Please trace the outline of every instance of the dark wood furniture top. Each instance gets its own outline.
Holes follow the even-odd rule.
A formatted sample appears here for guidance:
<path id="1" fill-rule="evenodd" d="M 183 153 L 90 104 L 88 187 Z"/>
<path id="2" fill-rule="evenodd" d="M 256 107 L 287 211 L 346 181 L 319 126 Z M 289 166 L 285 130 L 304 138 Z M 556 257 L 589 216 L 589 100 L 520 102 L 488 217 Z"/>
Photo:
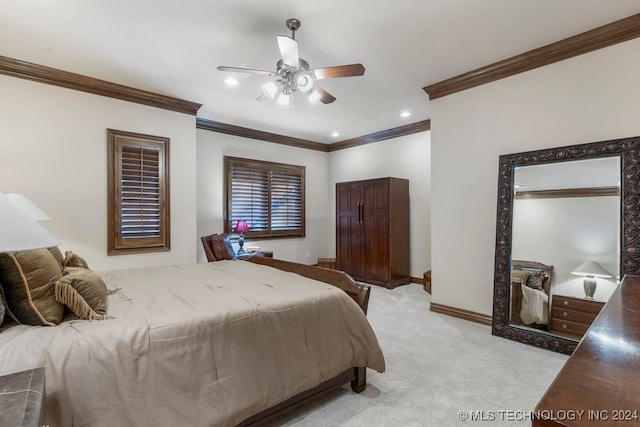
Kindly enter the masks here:
<path id="1" fill-rule="evenodd" d="M 31 370 L 23 371 L 3 376 L 0 377 L 0 425 L 4 426 L 27 427 L 36 427 L 43 426 L 44 422 L 45 380 L 45 368 L 37 368 Z"/>
<path id="2" fill-rule="evenodd" d="M 552 296 L 551 309 L 550 330 L 561 335 L 578 340 L 581 339 L 604 306 L 604 302 L 580 298 L 565 296 L 555 294 Z"/>
<path id="3" fill-rule="evenodd" d="M 640 395 L 638 391 L 640 379 L 640 276 L 627 275 L 611 297 L 541 399 L 534 410 L 533 426 L 557 426 L 636 425 L 640 424 Z M 573 419 L 566 419 L 561 411 L 572 411 Z"/>

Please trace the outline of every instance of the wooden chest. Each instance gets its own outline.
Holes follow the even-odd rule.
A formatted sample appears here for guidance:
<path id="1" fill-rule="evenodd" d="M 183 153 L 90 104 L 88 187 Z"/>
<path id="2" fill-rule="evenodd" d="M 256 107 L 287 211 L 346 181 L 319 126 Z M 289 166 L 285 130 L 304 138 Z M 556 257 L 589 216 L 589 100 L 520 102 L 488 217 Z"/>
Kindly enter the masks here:
<path id="1" fill-rule="evenodd" d="M 553 295 L 552 299 L 551 320 L 550 329 L 557 333 L 570 338 L 581 339 L 604 305 L 604 302 L 558 295 Z"/>

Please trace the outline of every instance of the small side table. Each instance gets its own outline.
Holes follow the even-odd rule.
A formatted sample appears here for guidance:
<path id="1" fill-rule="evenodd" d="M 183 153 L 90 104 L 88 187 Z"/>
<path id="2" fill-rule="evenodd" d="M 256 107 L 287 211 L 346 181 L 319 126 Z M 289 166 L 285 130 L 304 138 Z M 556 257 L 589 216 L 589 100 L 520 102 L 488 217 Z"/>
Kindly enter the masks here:
<path id="1" fill-rule="evenodd" d="M 551 308 L 550 330 L 560 335 L 579 340 L 582 338 L 605 304 L 604 302 L 593 300 L 565 296 L 554 294 L 552 297 Z"/>
<path id="2" fill-rule="evenodd" d="M 6 426 L 39 427 L 44 426 L 45 390 L 45 367 L 10 374 L 0 377 L 0 419 Z"/>

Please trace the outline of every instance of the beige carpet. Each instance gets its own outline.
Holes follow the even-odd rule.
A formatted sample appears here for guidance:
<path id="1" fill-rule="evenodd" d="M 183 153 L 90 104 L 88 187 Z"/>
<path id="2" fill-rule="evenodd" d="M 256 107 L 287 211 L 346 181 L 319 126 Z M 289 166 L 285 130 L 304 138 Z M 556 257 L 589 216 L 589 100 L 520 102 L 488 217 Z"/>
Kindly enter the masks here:
<path id="1" fill-rule="evenodd" d="M 490 327 L 435 313 L 429 312 L 429 296 L 420 285 L 404 285 L 393 290 L 373 286 L 368 316 L 385 354 L 387 371 L 381 374 L 368 369 L 368 387 L 362 394 L 353 393 L 348 386 L 334 391 L 270 424 L 274 426 L 469 426 L 482 424 L 512 426 L 530 426 L 529 414 L 566 360 L 566 356 L 491 336 Z M 461 420 L 471 412 L 482 420 Z"/>

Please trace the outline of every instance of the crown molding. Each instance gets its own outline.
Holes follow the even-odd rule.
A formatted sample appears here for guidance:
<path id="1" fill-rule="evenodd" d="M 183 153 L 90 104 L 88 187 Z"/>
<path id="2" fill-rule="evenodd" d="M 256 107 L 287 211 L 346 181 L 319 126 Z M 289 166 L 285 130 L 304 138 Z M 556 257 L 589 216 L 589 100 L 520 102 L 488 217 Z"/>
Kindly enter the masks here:
<path id="1" fill-rule="evenodd" d="M 433 84 L 424 87 L 423 89 L 429 96 L 431 100 L 495 81 L 557 62 L 640 37 L 640 13 L 622 19 L 556 42 L 521 54 Z"/>
<path id="2" fill-rule="evenodd" d="M 86 76 L 7 57 L 0 56 L 0 74 L 29 80 L 103 96 L 155 107 L 196 116 L 201 104 L 148 91 L 138 89 Z"/>
<path id="3" fill-rule="evenodd" d="M 430 119 L 406 125 L 377 132 L 362 136 L 334 143 L 328 146 L 330 152 L 363 145 L 384 140 L 426 131 L 430 129 Z"/>
<path id="4" fill-rule="evenodd" d="M 253 139 L 276 143 L 291 146 L 319 151 L 328 152 L 328 145 L 308 140 L 290 137 L 283 135 L 261 131 L 253 129 L 196 117 L 196 128 L 216 132 Z"/>
<path id="5" fill-rule="evenodd" d="M 364 136 L 346 140 L 330 144 L 325 144 L 308 140 L 290 137 L 243 127 L 202 118 L 196 118 L 196 128 L 216 132 L 291 146 L 325 152 L 327 152 L 354 147 L 388 139 L 425 131 L 430 129 L 430 120 L 423 121 L 370 134 Z"/>

